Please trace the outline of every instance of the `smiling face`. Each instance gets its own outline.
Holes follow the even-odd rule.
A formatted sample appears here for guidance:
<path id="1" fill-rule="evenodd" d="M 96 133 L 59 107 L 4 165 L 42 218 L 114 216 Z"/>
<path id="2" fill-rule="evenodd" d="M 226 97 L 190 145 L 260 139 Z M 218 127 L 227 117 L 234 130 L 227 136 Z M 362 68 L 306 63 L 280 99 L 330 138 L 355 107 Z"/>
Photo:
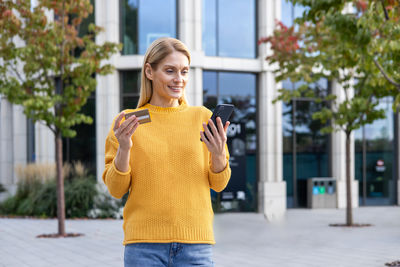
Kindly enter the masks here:
<path id="1" fill-rule="evenodd" d="M 152 81 L 153 93 L 149 104 L 160 106 L 167 107 L 179 106 L 179 100 L 183 95 L 188 80 L 189 64 L 189 60 L 183 53 L 175 51 L 166 57 L 154 68 L 147 62 L 145 72 L 147 78 Z"/>

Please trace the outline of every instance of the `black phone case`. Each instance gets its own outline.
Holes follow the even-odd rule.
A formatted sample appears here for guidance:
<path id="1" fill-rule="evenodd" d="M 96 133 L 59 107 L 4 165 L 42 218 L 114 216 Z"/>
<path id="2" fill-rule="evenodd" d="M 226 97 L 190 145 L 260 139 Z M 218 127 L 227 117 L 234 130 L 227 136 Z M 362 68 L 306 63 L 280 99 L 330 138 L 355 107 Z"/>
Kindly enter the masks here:
<path id="1" fill-rule="evenodd" d="M 215 125 L 216 127 L 217 125 L 216 118 L 219 117 L 221 118 L 223 126 L 224 125 L 225 125 L 227 121 L 228 121 L 232 114 L 234 109 L 234 106 L 230 104 L 219 104 L 215 109 L 212 115 L 211 119 Z M 212 133 L 211 128 L 207 123 L 207 126 Z"/>

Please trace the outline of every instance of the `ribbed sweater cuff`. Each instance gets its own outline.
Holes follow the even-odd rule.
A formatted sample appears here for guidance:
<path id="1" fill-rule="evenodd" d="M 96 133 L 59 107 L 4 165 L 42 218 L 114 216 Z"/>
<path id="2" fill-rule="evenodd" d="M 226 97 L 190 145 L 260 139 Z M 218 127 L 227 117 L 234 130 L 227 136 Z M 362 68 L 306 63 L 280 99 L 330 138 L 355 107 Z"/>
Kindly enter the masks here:
<path id="1" fill-rule="evenodd" d="M 128 171 L 126 172 L 122 172 L 118 170 L 115 164 L 115 158 L 112 162 L 112 167 L 111 172 L 115 172 L 113 174 L 115 173 L 116 174 L 111 176 L 129 176 L 130 172 L 131 172 L 131 168 L 129 164 L 128 169 Z"/>
<path id="2" fill-rule="evenodd" d="M 216 173 L 211 170 L 211 167 L 209 170 L 209 177 L 214 180 L 222 180 L 229 179 L 231 174 L 231 170 L 229 165 L 229 161 L 227 161 L 227 163 L 225 167 L 225 169 L 220 172 Z"/>

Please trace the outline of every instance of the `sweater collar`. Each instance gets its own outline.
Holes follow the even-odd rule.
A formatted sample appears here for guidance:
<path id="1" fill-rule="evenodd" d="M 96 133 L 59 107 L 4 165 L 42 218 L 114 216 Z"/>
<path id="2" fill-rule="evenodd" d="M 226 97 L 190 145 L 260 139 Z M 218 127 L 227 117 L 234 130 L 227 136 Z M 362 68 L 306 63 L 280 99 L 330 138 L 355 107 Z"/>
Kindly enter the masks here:
<path id="1" fill-rule="evenodd" d="M 166 107 L 156 106 L 149 103 L 148 103 L 142 107 L 147 108 L 148 108 L 150 112 L 165 113 L 173 113 L 183 111 L 187 106 L 188 105 L 184 102 L 181 102 L 179 106 L 175 107 Z"/>

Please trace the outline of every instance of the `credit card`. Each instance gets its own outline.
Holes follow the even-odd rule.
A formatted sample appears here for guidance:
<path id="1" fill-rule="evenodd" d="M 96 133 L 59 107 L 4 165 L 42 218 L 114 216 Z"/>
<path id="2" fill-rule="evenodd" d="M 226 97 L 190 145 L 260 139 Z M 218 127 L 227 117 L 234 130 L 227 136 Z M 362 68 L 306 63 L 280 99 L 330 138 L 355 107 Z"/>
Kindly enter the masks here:
<path id="1" fill-rule="evenodd" d="M 138 119 L 140 124 L 142 124 L 146 123 L 151 122 L 151 118 L 148 109 L 143 109 L 138 111 L 132 112 L 125 114 L 125 119 L 127 119 L 132 116 L 135 115 Z"/>

